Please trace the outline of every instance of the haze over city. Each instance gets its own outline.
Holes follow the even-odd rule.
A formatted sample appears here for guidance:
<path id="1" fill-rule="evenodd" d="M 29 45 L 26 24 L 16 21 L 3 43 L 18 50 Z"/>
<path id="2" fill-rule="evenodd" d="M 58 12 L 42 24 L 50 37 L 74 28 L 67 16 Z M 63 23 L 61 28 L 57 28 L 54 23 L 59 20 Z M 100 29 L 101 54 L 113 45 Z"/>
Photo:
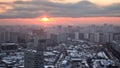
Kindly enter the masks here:
<path id="1" fill-rule="evenodd" d="M 120 68 L 120 0 L 0 0 L 0 68 Z"/>

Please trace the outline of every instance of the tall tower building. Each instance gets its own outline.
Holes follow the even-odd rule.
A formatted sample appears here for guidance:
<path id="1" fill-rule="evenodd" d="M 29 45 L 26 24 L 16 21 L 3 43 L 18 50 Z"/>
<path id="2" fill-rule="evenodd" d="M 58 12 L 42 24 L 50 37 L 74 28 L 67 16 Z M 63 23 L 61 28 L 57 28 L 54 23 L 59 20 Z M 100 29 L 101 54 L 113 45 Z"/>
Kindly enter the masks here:
<path id="1" fill-rule="evenodd" d="M 79 40 L 79 32 L 75 32 L 75 40 Z"/>
<path id="2" fill-rule="evenodd" d="M 37 32 L 35 31 L 36 32 L 32 35 L 34 35 L 33 40 L 33 48 L 31 49 L 26 50 L 25 53 L 25 58 L 24 56 L 25 60 L 25 63 L 24 64 L 25 68 L 44 68 L 44 57 L 43 53 L 46 47 L 46 40 L 44 35 L 45 35 L 43 32 L 43 30 L 37 30 Z"/>
<path id="3" fill-rule="evenodd" d="M 27 68 L 44 68 L 44 59 L 43 52 L 35 50 L 28 50 L 25 52 L 25 56 L 24 59 L 25 59 L 24 63 L 24 67 Z"/>

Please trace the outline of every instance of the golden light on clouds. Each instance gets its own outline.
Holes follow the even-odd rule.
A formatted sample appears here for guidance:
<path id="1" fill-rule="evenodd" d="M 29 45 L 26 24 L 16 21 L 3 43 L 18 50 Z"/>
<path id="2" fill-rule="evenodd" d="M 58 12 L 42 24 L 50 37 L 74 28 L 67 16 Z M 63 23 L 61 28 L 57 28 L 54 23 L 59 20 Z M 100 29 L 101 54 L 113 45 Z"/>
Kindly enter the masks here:
<path id="1" fill-rule="evenodd" d="M 116 3 L 120 3 L 120 0 L 88 0 L 98 5 L 102 6 L 106 6 Z"/>
<path id="2" fill-rule="evenodd" d="M 6 12 L 6 10 L 1 10 L 0 8 L 0 14 L 4 12 Z"/>
<path id="3" fill-rule="evenodd" d="M 16 0 L 0 0 L 0 2 L 14 2 Z"/>
<path id="4" fill-rule="evenodd" d="M 0 0 L 0 2 L 10 2 L 8 3 L 12 2 L 11 3 L 16 1 L 18 0 Z M 31 0 L 19 0 L 22 1 L 33 1 Z"/>
<path id="5" fill-rule="evenodd" d="M 16 0 L 0 0 L 1 3 L 2 1 L 3 4 L 1 4 L 0 5 L 0 14 L 1 14 L 8 11 L 8 10 L 13 9 L 12 3 L 13 5 L 15 1 L 18 1 Z M 33 1 L 31 0 L 20 0 L 23 1 Z M 9 4 L 4 4 L 4 3 L 7 3 Z"/>
<path id="6" fill-rule="evenodd" d="M 120 3 L 120 0 L 86 0 L 87 1 L 89 1 L 98 5 L 102 6 L 106 6 L 110 5 L 114 3 Z M 85 0 L 49 0 L 50 2 L 59 3 L 64 3 L 62 4 L 69 3 L 77 3 L 81 1 L 85 1 Z"/>
<path id="7" fill-rule="evenodd" d="M 62 4 L 69 3 L 77 3 L 81 1 L 82 0 L 49 0 L 49 1 L 57 3 L 64 3 Z"/>
<path id="8" fill-rule="evenodd" d="M 0 14 L 5 12 L 11 9 L 13 9 L 13 7 L 9 5 L 5 5 L 3 4 L 1 5 L 0 6 Z"/>

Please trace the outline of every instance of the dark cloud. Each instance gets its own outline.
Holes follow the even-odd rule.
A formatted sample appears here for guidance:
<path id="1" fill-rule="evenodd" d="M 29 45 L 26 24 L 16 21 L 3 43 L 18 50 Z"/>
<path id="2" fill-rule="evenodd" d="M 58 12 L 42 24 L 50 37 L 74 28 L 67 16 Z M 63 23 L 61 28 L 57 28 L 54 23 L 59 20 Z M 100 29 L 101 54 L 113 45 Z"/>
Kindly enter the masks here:
<path id="1" fill-rule="evenodd" d="M 109 6 L 103 7 L 101 7 L 97 5 L 85 0 L 86 1 L 82 1 L 78 3 L 72 4 L 69 3 L 65 4 L 55 3 L 45 0 L 47 1 L 41 0 L 25 1 L 19 1 L 21 0 L 14 2 L 12 5 L 12 7 L 15 9 L 12 9 L 4 13 L 0 14 L 0 18 L 34 18 L 38 17 L 42 15 L 44 15 L 44 13 L 47 13 L 54 17 L 107 17 L 105 16 L 112 17 L 119 17 L 120 15 L 120 4 L 114 4 Z M 4 4 L 5 3 L 0 3 L 0 4 Z"/>

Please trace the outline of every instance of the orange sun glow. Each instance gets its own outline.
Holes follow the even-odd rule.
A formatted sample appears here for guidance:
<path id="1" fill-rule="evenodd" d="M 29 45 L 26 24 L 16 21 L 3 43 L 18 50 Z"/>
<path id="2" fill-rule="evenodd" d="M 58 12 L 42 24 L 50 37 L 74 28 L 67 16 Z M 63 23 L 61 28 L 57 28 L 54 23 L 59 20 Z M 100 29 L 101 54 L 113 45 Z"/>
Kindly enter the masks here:
<path id="1" fill-rule="evenodd" d="M 51 20 L 49 18 L 45 17 L 41 18 L 41 21 L 44 22 L 49 22 Z"/>

